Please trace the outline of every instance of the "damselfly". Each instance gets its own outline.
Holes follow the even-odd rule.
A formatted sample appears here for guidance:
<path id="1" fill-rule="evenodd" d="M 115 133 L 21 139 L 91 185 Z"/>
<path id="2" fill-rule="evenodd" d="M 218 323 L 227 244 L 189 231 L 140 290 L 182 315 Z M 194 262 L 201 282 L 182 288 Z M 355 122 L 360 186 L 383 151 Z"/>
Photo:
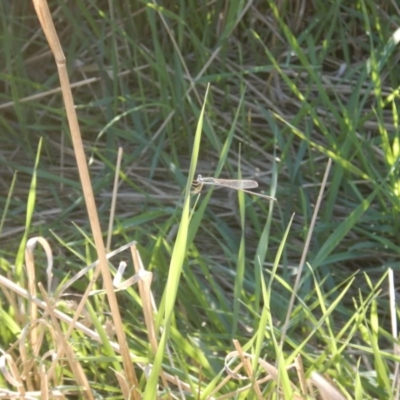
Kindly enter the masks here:
<path id="1" fill-rule="evenodd" d="M 247 193 L 271 200 L 277 200 L 270 196 L 259 193 L 257 193 L 247 190 L 258 187 L 258 183 L 253 180 L 246 180 L 242 179 L 238 180 L 230 179 L 220 179 L 209 177 L 204 178 L 200 175 L 198 175 L 197 180 L 193 181 L 194 188 L 191 193 L 196 194 L 201 192 L 203 185 L 208 185 L 219 186 L 243 191 Z"/>

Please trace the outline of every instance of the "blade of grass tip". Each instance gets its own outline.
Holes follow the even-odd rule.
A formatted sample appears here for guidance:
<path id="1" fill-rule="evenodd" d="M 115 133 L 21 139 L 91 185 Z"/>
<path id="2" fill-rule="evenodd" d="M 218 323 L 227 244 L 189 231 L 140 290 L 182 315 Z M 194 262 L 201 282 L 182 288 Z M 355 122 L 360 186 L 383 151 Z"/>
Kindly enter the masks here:
<path id="1" fill-rule="evenodd" d="M 265 284 L 264 277 L 260 269 L 260 278 L 262 287 L 262 291 L 264 304 L 260 318 L 256 339 L 255 350 L 254 349 L 253 369 L 255 370 L 257 361 L 260 356 L 262 347 L 265 341 L 265 330 L 268 323 L 271 333 L 274 337 L 274 323 L 271 314 L 271 304 L 272 284 L 277 271 L 290 230 L 294 217 L 294 213 L 289 222 L 288 226 L 282 239 L 279 246 L 278 251 L 275 258 L 273 268 L 271 272 L 270 279 L 268 286 L 268 290 Z"/>
<path id="2" fill-rule="evenodd" d="M 76 110 L 74 103 L 66 65 L 66 59 L 57 34 L 47 2 L 44 0 L 33 0 L 34 7 L 44 33 L 51 49 L 56 63 L 62 91 L 69 127 L 82 188 L 86 204 L 87 211 L 92 232 L 99 261 L 99 267 L 101 271 L 105 288 L 107 293 L 107 297 L 116 331 L 119 344 L 121 349 L 123 368 L 129 386 L 133 388 L 131 393 L 134 400 L 138 400 L 140 397 L 138 390 L 139 384 L 130 356 L 129 350 L 117 300 L 112 283 L 111 274 L 108 266 L 101 228 L 88 168 L 86 157 L 83 146 Z"/>
<path id="3" fill-rule="evenodd" d="M 208 84 L 202 108 L 199 116 L 192 153 L 188 179 L 186 186 L 184 206 L 177 236 L 172 253 L 168 277 L 161 304 L 159 314 L 164 314 L 164 322 L 163 331 L 155 357 L 152 369 L 147 381 L 144 393 L 143 398 L 148 399 L 155 399 L 162 365 L 165 352 L 166 342 L 169 337 L 170 326 L 174 309 L 175 302 L 180 278 L 186 253 L 189 223 L 190 201 L 191 197 L 190 192 L 192 183 L 196 169 L 200 145 L 201 136 L 207 96 L 209 89 Z"/>
<path id="4" fill-rule="evenodd" d="M 231 334 L 233 338 L 236 334 L 238 325 L 241 295 L 243 284 L 245 269 L 245 197 L 243 192 L 239 190 L 238 193 L 238 200 L 240 220 L 241 230 L 241 236 L 237 259 L 236 272 L 234 288 L 233 311 L 233 317 Z M 241 147 L 239 144 L 238 176 L 238 180 L 242 178 L 241 171 Z"/>
<path id="5" fill-rule="evenodd" d="M 254 299 L 255 297 L 254 306 L 255 314 L 259 314 L 259 309 L 261 294 L 260 290 L 261 286 L 260 281 L 260 277 L 262 280 L 262 270 L 265 260 L 267 252 L 269 241 L 269 234 L 272 221 L 272 210 L 275 202 L 270 202 L 270 212 L 269 212 L 258 244 L 254 261 L 254 274 L 255 288 Z M 271 185 L 273 189 L 271 195 L 275 198 L 275 193 L 277 181 L 276 158 L 276 151 L 274 145 L 274 154 L 272 170 L 272 176 Z"/>
<path id="6" fill-rule="evenodd" d="M 314 288 L 318 302 L 321 313 L 324 317 L 324 330 L 323 334 L 327 339 L 326 351 L 333 356 L 338 354 L 337 342 L 336 335 L 332 326 L 331 319 L 329 318 L 330 314 L 327 309 L 326 302 L 326 298 L 327 296 L 322 289 L 322 285 L 317 279 L 314 272 L 311 268 L 311 273 L 314 279 Z M 339 375 L 342 372 L 340 362 L 337 368 L 338 368 Z M 336 296 L 336 300 L 340 296 Z M 308 264 L 309 268 L 311 266 Z"/>
<path id="7" fill-rule="evenodd" d="M 316 221 L 320 206 L 322 201 L 323 193 L 325 189 L 328 177 L 332 162 L 332 159 L 329 159 L 323 179 L 320 190 L 317 200 L 312 218 L 307 236 L 303 252 L 301 258 L 298 271 L 295 282 L 292 295 L 291 296 L 284 324 L 283 323 L 281 336 L 280 347 L 282 350 L 289 322 L 290 317 L 293 309 L 295 299 L 303 269 L 305 261 L 308 251 L 310 244 L 311 238 Z"/>
<path id="8" fill-rule="evenodd" d="M 15 171 L 13 177 L 11 184 L 10 184 L 8 192 L 7 197 L 3 210 L 0 222 L 0 238 L 1 236 L 2 231 L 4 224 L 4 223 L 10 204 L 13 192 L 15 187 L 18 171 Z"/>
<path id="9" fill-rule="evenodd" d="M 110 214 L 108 230 L 107 239 L 106 252 L 110 252 L 111 241 L 112 237 L 112 230 L 115 213 L 116 204 L 118 187 L 120 169 L 123 151 L 123 147 L 119 147 L 118 150 L 117 161 L 115 171 L 114 181 Z"/>
<path id="10" fill-rule="evenodd" d="M 217 166 L 215 170 L 215 177 L 218 178 L 226 162 L 236 129 L 239 116 L 239 112 L 237 111 L 226 139 L 220 152 L 219 153 L 219 158 Z M 208 191 L 207 194 L 202 202 L 191 220 L 188 241 L 188 247 L 192 244 L 202 220 L 203 216 L 209 200 L 211 196 L 212 191 Z M 245 93 L 243 92 L 237 109 L 240 110 L 244 102 L 244 97 Z"/>
<path id="11" fill-rule="evenodd" d="M 16 271 L 16 280 L 22 279 L 23 283 L 25 280 L 22 274 L 22 269 L 25 251 L 26 246 L 29 234 L 31 224 L 36 201 L 37 174 L 38 167 L 40 158 L 40 154 L 43 141 L 40 137 L 31 181 L 27 203 L 26 217 L 25 224 L 24 234 L 19 247 L 17 254 L 15 263 Z M 24 283 L 21 285 L 24 286 Z"/>
<path id="12" fill-rule="evenodd" d="M 371 302 L 370 321 L 370 329 L 368 329 L 369 339 L 374 357 L 374 362 L 375 370 L 377 374 L 377 382 L 379 386 L 384 387 L 387 393 L 390 393 L 391 388 L 387 366 L 387 365 L 382 354 L 382 351 L 380 347 L 380 333 L 379 335 L 380 328 L 379 317 L 378 304 L 375 297 Z"/>
<path id="13" fill-rule="evenodd" d="M 185 200 L 182 217 L 186 216 L 186 207 L 189 207 L 190 203 L 190 198 L 192 183 L 194 178 L 197 165 L 198 156 L 200 148 L 200 141 L 202 132 L 206 101 L 209 89 L 209 85 L 208 85 L 205 96 L 205 99 L 200 113 L 193 146 L 191 161 L 188 177 L 186 185 L 185 196 Z M 165 317 L 165 310 L 166 302 L 169 296 L 166 296 L 167 292 L 169 294 L 167 290 L 165 290 L 162 299 L 160 303 L 159 308 L 157 323 L 157 327 L 159 327 L 161 318 Z M 171 265 L 173 265 L 172 260 L 174 254 L 177 250 L 177 243 L 176 241 L 173 251 L 171 259 Z M 181 223 L 178 231 L 178 235 L 186 227 Z M 170 281 L 172 272 L 170 269 L 167 285 Z M 185 251 L 188 244 L 186 241 L 185 246 Z M 173 302 L 176 300 L 174 298 Z M 170 311 L 172 309 L 170 306 Z M 189 211 L 188 214 L 189 217 Z"/>

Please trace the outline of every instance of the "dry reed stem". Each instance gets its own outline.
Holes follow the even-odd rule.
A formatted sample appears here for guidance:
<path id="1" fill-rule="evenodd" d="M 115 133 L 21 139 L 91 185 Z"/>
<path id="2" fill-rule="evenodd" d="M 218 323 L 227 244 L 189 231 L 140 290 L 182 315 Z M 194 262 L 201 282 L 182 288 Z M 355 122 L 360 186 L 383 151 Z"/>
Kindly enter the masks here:
<path id="1" fill-rule="evenodd" d="M 236 350 L 242 363 L 247 375 L 249 379 L 253 381 L 252 383 L 253 389 L 258 399 L 262 400 L 263 396 L 260 388 L 256 380 L 254 379 L 252 367 L 249 358 L 245 356 L 245 353 L 242 348 L 238 340 L 233 340 L 233 343 Z"/>
<path id="2" fill-rule="evenodd" d="M 116 332 L 121 351 L 123 366 L 129 386 L 133 388 L 138 388 L 138 380 L 129 355 L 129 351 L 116 297 L 113 288 L 111 276 L 107 262 L 105 249 L 95 201 L 85 155 L 81 136 L 68 75 L 66 68 L 66 60 L 57 35 L 52 19 L 51 13 L 45 0 L 33 0 L 34 6 L 44 32 L 56 61 L 70 130 L 83 191 L 90 223 L 98 255 L 99 263 Z M 138 390 L 132 390 L 132 399 L 139 400 L 140 396 Z M 82 301 L 78 308 L 83 308 Z M 78 317 L 78 311 L 76 317 Z"/>
<path id="3" fill-rule="evenodd" d="M 65 353 L 72 372 L 77 381 L 77 383 L 86 390 L 81 394 L 86 398 L 93 400 L 95 399 L 91 390 L 89 382 L 80 363 L 79 363 L 78 359 L 74 354 L 71 347 L 67 341 L 55 315 L 52 308 L 48 297 L 41 284 L 39 282 L 39 288 L 44 300 L 47 305 L 47 310 L 49 314 L 52 321 L 52 326 L 57 334 L 57 339 L 58 354 Z M 53 372 L 55 366 L 55 362 L 57 358 L 56 357 L 49 372 Z M 52 373 L 49 373 L 50 378 Z"/>
<path id="4" fill-rule="evenodd" d="M 295 366 L 299 380 L 301 390 L 303 394 L 308 395 L 308 391 L 307 382 L 305 376 L 301 355 L 297 355 L 295 359 Z"/>
<path id="5" fill-rule="evenodd" d="M 156 354 L 158 347 L 157 337 L 155 329 L 154 314 L 156 307 L 154 299 L 151 290 L 152 274 L 145 271 L 139 252 L 138 253 L 135 243 L 131 247 L 131 255 L 132 257 L 136 275 L 143 276 L 143 278 L 138 281 L 138 286 L 142 304 L 147 333 L 153 354 Z M 168 388 L 168 382 L 162 369 L 161 368 L 160 375 L 165 389 Z M 144 276 L 143 272 L 147 272 Z"/>
<path id="6" fill-rule="evenodd" d="M 310 381 L 313 385 L 317 387 L 322 400 L 346 400 L 346 398 L 339 392 L 337 388 L 320 374 L 314 371 L 311 375 Z"/>

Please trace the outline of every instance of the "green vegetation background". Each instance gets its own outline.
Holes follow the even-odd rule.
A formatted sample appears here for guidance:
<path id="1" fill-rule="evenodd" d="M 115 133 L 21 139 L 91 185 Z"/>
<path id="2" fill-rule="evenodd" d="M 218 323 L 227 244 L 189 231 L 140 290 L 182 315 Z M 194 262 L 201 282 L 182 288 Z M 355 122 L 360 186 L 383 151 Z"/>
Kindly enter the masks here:
<path id="1" fill-rule="evenodd" d="M 106 233 L 118 146 L 124 149 L 112 243 L 112 250 L 135 239 L 146 268 L 154 273 L 153 292 L 158 303 L 164 290 L 173 247 L 182 212 L 183 198 L 198 117 L 210 82 L 197 173 L 234 179 L 241 176 L 259 181 L 260 190 L 277 198 L 276 204 L 246 194 L 245 204 L 238 202 L 237 193 L 223 189 L 202 192 L 194 209 L 199 223 L 190 233 L 176 305 L 173 344 L 177 375 L 211 381 L 222 368 L 224 355 L 231 350 L 234 336 L 245 342 L 257 332 L 264 303 L 260 275 L 269 283 L 271 319 L 278 332 L 266 333 L 262 353 L 274 360 L 276 354 L 268 335 L 279 337 L 328 157 L 334 161 L 313 234 L 288 332 L 287 352 L 295 352 L 307 336 L 307 344 L 301 348 L 307 368 L 331 375 L 353 397 L 355 367 L 360 378 L 362 398 L 392 396 L 390 376 L 394 359 L 375 363 L 381 347 L 391 346 L 386 276 L 387 269 L 399 270 L 399 79 L 399 5 L 394 1 L 216 1 L 132 2 L 79 1 L 67 2 L 54 0 L 49 3 L 65 53 L 100 216 Z M 54 274 L 58 282 L 96 260 L 63 106 L 55 63 L 30 2 L 1 1 L 0 6 L 1 34 L 0 153 L 0 207 L 3 211 L 0 228 L 1 274 L 12 276 L 24 232 L 30 236 L 41 235 L 50 240 L 55 256 Z M 133 352 L 150 359 L 138 297 L 133 291 L 119 297 Z M 1 327 L 0 345 L 5 351 L 22 328 L 9 322 Z M 99 390 L 107 390 L 107 383 L 115 379 L 104 362 Z M 43 138 L 35 189 L 31 185 L 39 138 Z M 28 195 L 35 190 L 34 216 L 27 226 Z M 189 348 L 201 349 L 205 362 L 194 363 Z M 281 258 L 274 260 L 294 213 Z M 2 297 L 2 316 L 13 314 L 11 305 Z M 107 320 L 106 305 L 95 299 L 93 305 Z M 88 281 L 80 280 L 73 289 L 78 293 L 84 290 Z M 346 322 L 358 315 L 355 332 Z M 40 280 L 45 281 L 45 269 L 37 272 Z M 367 374 L 375 364 L 373 378 Z"/>

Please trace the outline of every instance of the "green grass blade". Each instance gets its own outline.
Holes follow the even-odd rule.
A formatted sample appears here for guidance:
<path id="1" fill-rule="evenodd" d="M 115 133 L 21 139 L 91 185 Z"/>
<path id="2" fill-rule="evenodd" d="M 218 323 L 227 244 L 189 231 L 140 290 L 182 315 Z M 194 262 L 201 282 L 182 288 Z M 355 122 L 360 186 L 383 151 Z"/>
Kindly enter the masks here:
<path id="1" fill-rule="evenodd" d="M 200 145 L 205 108 L 207 96 L 207 90 L 197 126 L 193 147 L 188 179 L 186 184 L 185 197 L 182 215 L 178 232 L 171 259 L 168 278 L 164 293 L 165 309 L 160 309 L 160 314 L 164 313 L 163 331 L 152 369 L 144 393 L 144 398 L 152 399 L 156 398 L 158 381 L 165 352 L 166 343 L 169 337 L 170 326 L 172 319 L 179 282 L 186 254 L 189 223 L 190 202 L 191 198 L 190 192 L 192 183 L 196 168 Z"/>
<path id="2" fill-rule="evenodd" d="M 26 244 L 29 236 L 30 228 L 32 222 L 36 201 L 37 179 L 37 172 L 39 164 L 41 149 L 43 141 L 42 138 L 39 141 L 37 151 L 34 167 L 32 172 L 32 176 L 27 203 L 26 213 L 25 228 L 24 234 L 20 243 L 15 262 L 16 271 L 16 275 L 19 279 L 23 275 L 22 270 L 24 257 Z"/>

